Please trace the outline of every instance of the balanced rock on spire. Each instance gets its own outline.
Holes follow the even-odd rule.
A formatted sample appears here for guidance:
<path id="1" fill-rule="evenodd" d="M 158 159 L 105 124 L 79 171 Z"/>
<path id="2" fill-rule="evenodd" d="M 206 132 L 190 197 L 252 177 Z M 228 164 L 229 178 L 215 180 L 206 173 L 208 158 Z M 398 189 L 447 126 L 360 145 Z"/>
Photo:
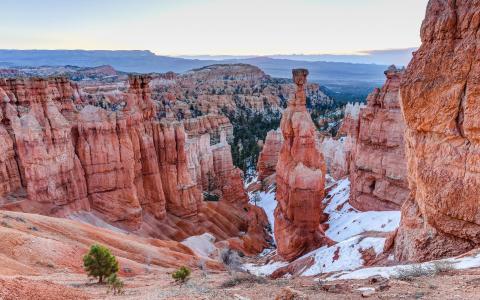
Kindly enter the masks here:
<path id="1" fill-rule="evenodd" d="M 296 91 L 283 115 L 280 126 L 284 140 L 276 169 L 277 195 L 278 205 L 275 211 L 275 236 L 279 255 L 288 260 L 292 260 L 329 242 L 320 227 L 320 222 L 324 220 L 323 207 L 326 167 L 322 153 L 317 149 L 315 141 L 315 127 L 306 108 L 305 86 L 307 81 L 308 69 L 294 69 L 293 74 L 293 79 L 296 85 Z"/>

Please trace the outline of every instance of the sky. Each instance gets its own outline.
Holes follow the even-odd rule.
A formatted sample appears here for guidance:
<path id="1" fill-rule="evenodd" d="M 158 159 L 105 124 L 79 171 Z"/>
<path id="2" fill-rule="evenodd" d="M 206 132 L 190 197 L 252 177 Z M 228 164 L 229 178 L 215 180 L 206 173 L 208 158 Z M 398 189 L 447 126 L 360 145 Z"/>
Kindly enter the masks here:
<path id="1" fill-rule="evenodd" d="M 350 54 L 362 51 L 418 47 L 420 43 L 419 33 L 428 0 L 0 0 L 2 11 L 0 34 L 0 49 L 57 49 L 150 50 L 159 55 L 232 55 L 310 54 Z"/>

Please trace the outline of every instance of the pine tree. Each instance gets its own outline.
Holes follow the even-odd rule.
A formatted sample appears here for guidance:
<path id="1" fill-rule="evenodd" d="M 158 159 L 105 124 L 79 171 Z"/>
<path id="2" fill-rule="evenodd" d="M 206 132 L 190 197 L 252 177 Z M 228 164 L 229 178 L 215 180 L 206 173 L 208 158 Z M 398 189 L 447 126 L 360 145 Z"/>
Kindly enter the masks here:
<path id="1" fill-rule="evenodd" d="M 91 246 L 89 253 L 83 257 L 84 267 L 85 271 L 87 272 L 88 276 L 98 278 L 98 283 L 103 283 L 104 278 L 106 278 L 113 274 L 117 273 L 119 269 L 118 262 L 115 257 L 111 253 L 109 249 L 101 245 L 96 244 Z"/>

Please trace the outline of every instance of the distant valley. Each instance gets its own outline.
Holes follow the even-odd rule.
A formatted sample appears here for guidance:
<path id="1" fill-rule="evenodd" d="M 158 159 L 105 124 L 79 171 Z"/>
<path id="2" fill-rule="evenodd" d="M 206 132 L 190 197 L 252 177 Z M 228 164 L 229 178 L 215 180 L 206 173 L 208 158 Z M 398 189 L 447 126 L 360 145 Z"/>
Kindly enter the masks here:
<path id="1" fill-rule="evenodd" d="M 299 61 L 299 56 L 270 58 L 270 57 L 234 58 L 226 56 L 220 61 L 218 56 L 211 59 L 182 58 L 156 55 L 152 52 L 135 50 L 130 51 L 86 50 L 0 50 L 0 68 L 9 68 L 23 66 L 37 67 L 42 66 L 64 66 L 68 65 L 82 67 L 94 67 L 104 65 L 109 65 L 120 71 L 138 73 L 162 73 L 170 71 L 177 73 L 183 73 L 190 70 L 214 64 L 234 64 L 243 63 L 257 66 L 270 76 L 280 78 L 290 78 L 292 68 L 307 68 L 310 72 L 310 81 L 326 87 L 326 94 L 341 102 L 364 100 L 367 94 L 375 87 L 381 86 L 384 79 L 384 70 L 389 66 L 378 64 L 355 63 L 320 61 L 313 61 L 311 56 Z M 317 57 L 321 58 L 328 59 L 328 57 Z"/>

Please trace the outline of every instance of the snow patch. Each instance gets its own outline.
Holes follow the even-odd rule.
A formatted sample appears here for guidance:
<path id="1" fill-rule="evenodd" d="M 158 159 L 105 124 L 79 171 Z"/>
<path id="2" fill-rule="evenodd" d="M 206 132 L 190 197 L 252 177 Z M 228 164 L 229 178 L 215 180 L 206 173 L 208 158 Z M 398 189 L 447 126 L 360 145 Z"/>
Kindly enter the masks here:
<path id="1" fill-rule="evenodd" d="M 363 266 L 364 262 L 362 258 L 362 250 L 373 249 L 377 255 L 382 253 L 385 241 L 385 238 L 364 237 L 356 236 L 329 247 L 325 246 L 311 252 L 302 257 L 303 258 L 313 256 L 315 261 L 313 265 L 304 271 L 301 275 L 304 276 L 312 276 L 325 273 L 349 270 L 353 270 Z"/>
<path id="2" fill-rule="evenodd" d="M 273 231 L 274 233 L 274 220 L 275 222 L 274 213 L 275 209 L 277 206 L 277 201 L 275 197 L 275 187 L 273 187 L 267 192 L 262 191 L 249 193 L 249 197 L 251 205 L 256 205 L 264 210 L 267 216 L 268 220 L 270 224 L 272 233 L 271 234 L 274 239 Z"/>
<path id="3" fill-rule="evenodd" d="M 257 276 L 269 276 L 279 268 L 287 266 L 289 264 L 286 262 L 275 262 L 268 264 L 264 265 L 244 264 L 244 269 Z"/>
<path id="4" fill-rule="evenodd" d="M 329 227 L 325 234 L 332 240 L 339 242 L 368 231 L 387 232 L 393 231 L 399 226 L 401 213 L 398 211 L 375 211 L 361 212 L 352 207 L 348 202 L 350 191 L 350 183 L 348 179 L 344 179 L 339 181 L 337 186 L 329 193 L 324 202 L 328 204 L 324 212 L 330 215 L 328 221 Z"/>
<path id="5" fill-rule="evenodd" d="M 365 263 L 362 256 L 362 252 L 372 248 L 376 255 L 382 254 L 386 238 L 382 237 L 372 237 L 364 235 L 367 232 L 389 232 L 394 230 L 399 226 L 400 218 L 400 212 L 396 211 L 391 211 L 385 212 L 375 211 L 361 212 L 352 207 L 348 202 L 350 194 L 350 180 L 347 178 L 336 181 L 330 186 L 331 190 L 323 201 L 326 207 L 324 211 L 329 215 L 328 223 L 329 227 L 325 235 L 338 243 L 330 247 L 324 246 L 309 253 L 300 258 L 313 257 L 315 262 L 302 272 L 300 276 L 314 276 L 324 273 L 350 271 L 363 267 Z"/>
<path id="6" fill-rule="evenodd" d="M 375 211 L 361 212 L 352 207 L 348 202 L 350 194 L 350 182 L 348 178 L 336 181 L 327 175 L 327 188 L 332 188 L 323 201 L 326 206 L 325 211 L 329 216 L 328 223 L 329 227 L 325 235 L 338 243 L 330 247 L 324 246 L 305 255 L 299 259 L 313 257 L 314 263 L 301 272 L 301 276 L 315 276 L 323 273 L 351 271 L 363 267 L 365 263 L 362 256 L 362 252 L 372 248 L 376 255 L 382 254 L 386 237 L 366 236 L 365 232 L 393 232 L 400 224 L 400 211 Z M 275 197 L 275 188 L 273 187 L 267 192 L 255 192 L 249 193 L 250 203 L 261 207 L 266 213 L 273 232 L 274 228 L 274 211 L 277 205 Z M 245 264 L 244 268 L 254 274 L 266 276 L 271 274 L 276 270 L 289 264 L 286 262 L 277 262 L 261 266 L 250 264 Z"/>
<path id="7" fill-rule="evenodd" d="M 370 277 L 376 276 L 380 276 L 386 278 L 390 278 L 398 276 L 402 270 L 407 270 L 413 267 L 435 268 L 435 263 L 441 262 L 445 262 L 450 263 L 453 269 L 460 270 L 480 267 L 480 252 L 476 254 L 471 256 L 458 257 L 440 260 L 417 264 L 404 265 L 400 265 L 388 267 L 377 267 L 360 269 L 352 272 L 344 272 L 331 276 L 326 279 L 330 281 L 335 280 L 353 280 L 366 279 Z"/>
<path id="8" fill-rule="evenodd" d="M 204 234 L 196 236 L 191 236 L 181 242 L 184 245 L 188 247 L 198 256 L 206 258 L 210 258 L 211 256 L 217 249 L 214 244 L 216 238 L 212 234 L 208 233 L 204 233 Z"/>

